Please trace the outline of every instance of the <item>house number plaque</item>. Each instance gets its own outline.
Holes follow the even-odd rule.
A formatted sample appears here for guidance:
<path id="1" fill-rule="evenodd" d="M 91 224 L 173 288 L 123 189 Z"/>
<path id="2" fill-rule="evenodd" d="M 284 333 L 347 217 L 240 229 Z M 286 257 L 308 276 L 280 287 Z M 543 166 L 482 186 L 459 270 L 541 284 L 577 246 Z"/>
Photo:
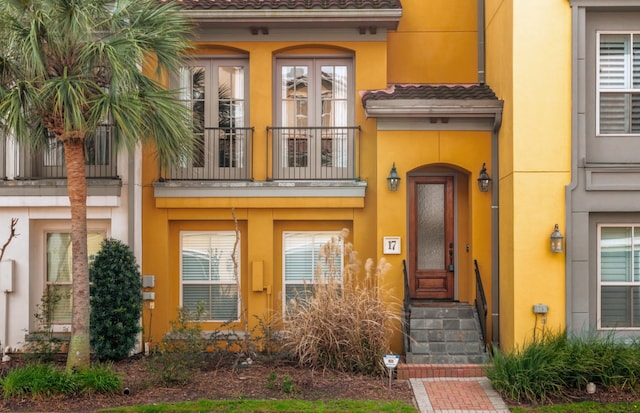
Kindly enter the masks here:
<path id="1" fill-rule="evenodd" d="M 387 236 L 383 238 L 383 254 L 401 254 L 401 238 L 398 236 Z"/>

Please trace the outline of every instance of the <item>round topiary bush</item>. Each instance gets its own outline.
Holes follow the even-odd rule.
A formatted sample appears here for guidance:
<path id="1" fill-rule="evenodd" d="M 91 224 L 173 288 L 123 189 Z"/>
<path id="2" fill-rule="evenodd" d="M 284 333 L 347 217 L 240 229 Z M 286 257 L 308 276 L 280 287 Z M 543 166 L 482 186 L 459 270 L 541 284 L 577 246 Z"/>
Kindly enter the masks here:
<path id="1" fill-rule="evenodd" d="M 141 275 L 133 253 L 127 245 L 118 240 L 105 238 L 100 249 L 91 262 L 89 274 L 91 283 L 90 291 L 91 299 L 90 334 L 91 345 L 97 359 L 101 361 L 110 360 L 116 361 L 126 358 L 134 348 L 137 334 L 140 330 L 140 320 L 142 309 Z"/>

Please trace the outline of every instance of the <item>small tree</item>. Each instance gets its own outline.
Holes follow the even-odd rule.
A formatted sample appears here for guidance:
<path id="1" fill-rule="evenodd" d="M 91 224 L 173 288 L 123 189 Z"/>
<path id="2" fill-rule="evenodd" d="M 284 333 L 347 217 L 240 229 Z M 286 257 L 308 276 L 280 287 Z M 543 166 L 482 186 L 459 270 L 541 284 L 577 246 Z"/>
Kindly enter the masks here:
<path id="1" fill-rule="evenodd" d="M 133 254 L 130 248 L 119 240 L 107 239 L 102 243 L 101 249 L 90 264 L 91 296 L 90 337 L 92 347 L 98 360 L 121 360 L 127 357 L 134 347 L 137 334 L 140 330 L 140 319 L 142 310 L 141 275 Z"/>

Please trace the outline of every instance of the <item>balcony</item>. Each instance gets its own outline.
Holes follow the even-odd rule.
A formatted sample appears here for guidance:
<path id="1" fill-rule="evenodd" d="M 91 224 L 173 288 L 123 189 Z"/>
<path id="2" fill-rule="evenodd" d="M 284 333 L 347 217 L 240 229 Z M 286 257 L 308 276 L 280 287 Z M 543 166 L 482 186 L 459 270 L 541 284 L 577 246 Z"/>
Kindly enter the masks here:
<path id="1" fill-rule="evenodd" d="M 266 179 L 254 180 L 251 166 L 254 161 L 259 165 L 263 159 L 257 160 L 252 159 L 253 128 L 213 128 L 204 130 L 196 146 L 196 150 L 190 159 L 163 172 L 159 181 L 153 184 L 157 205 L 168 208 L 185 207 L 181 199 L 188 198 L 202 198 L 207 200 L 199 204 L 214 208 L 218 207 L 254 205 L 242 199 L 265 198 L 262 207 L 302 207 L 317 206 L 325 201 L 327 207 L 352 207 L 363 208 L 367 183 L 360 180 L 356 167 L 356 140 L 359 127 L 267 127 L 266 147 L 261 152 L 266 155 Z M 311 205 L 306 198 L 317 198 Z"/>
<path id="2" fill-rule="evenodd" d="M 35 151 L 27 147 L 13 144 L 7 145 L 7 151 L 14 153 L 13 162 L 9 160 L 13 173 L 8 177 L 18 180 L 66 179 L 66 167 L 63 144 L 52 135 L 48 139 L 46 147 Z M 111 125 L 102 125 L 97 129 L 95 134 L 85 137 L 85 155 L 86 175 L 88 179 L 95 178 L 108 178 L 112 179 L 118 177 L 117 170 L 116 153 L 114 148 L 113 131 Z"/>
<path id="3" fill-rule="evenodd" d="M 203 181 L 246 181 L 252 179 L 251 164 L 251 149 L 253 128 L 205 128 L 203 132 L 196 137 L 196 141 L 191 158 L 183 161 L 163 172 L 162 180 Z"/>
<path id="4" fill-rule="evenodd" d="M 272 172 L 267 174 L 269 179 L 274 180 L 355 180 L 358 176 L 356 169 L 356 141 L 360 127 L 268 127 L 268 145 L 272 148 L 271 155 Z"/>
<path id="5" fill-rule="evenodd" d="M 51 134 L 44 146 L 37 150 L 19 144 L 9 136 L 0 140 L 0 172 L 3 178 L 0 182 L 0 197 L 4 206 L 23 206 L 27 204 L 36 206 L 52 202 L 47 196 L 67 197 L 67 176 L 63 145 Z M 114 132 L 111 125 L 102 125 L 91 135 L 85 138 L 85 171 L 87 179 L 87 195 L 92 196 L 100 196 L 101 201 L 116 205 L 121 194 L 122 182 L 118 174 L 116 151 L 114 147 Z"/>

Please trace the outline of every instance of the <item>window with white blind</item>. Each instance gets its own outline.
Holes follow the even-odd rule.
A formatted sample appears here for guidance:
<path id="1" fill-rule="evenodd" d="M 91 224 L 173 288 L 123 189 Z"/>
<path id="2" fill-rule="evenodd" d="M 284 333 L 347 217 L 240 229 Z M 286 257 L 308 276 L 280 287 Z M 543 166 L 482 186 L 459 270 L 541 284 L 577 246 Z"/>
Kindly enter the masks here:
<path id="1" fill-rule="evenodd" d="M 334 280 L 342 282 L 342 276 L 344 257 L 343 250 L 344 244 L 339 232 L 283 232 L 283 293 L 284 297 L 283 304 L 285 312 L 287 303 L 293 299 L 304 299 L 310 296 L 316 283 Z M 320 250 L 323 245 L 333 240 L 336 242 L 340 252 L 331 257 L 321 257 Z M 329 268 L 329 261 L 334 273 Z"/>
<path id="2" fill-rule="evenodd" d="M 72 318 L 72 253 L 71 234 L 67 232 L 48 232 L 46 236 L 46 290 L 49 297 L 49 302 L 54 303 L 51 324 L 71 324 Z M 100 249 L 105 234 L 97 232 L 90 232 L 87 234 L 88 242 L 88 256 L 95 255 Z"/>
<path id="3" fill-rule="evenodd" d="M 603 329 L 622 328 L 640 328 L 640 224 L 638 225 L 602 225 L 598 227 L 598 271 L 599 309 L 598 326 Z"/>
<path id="4" fill-rule="evenodd" d="M 214 232 L 181 232 L 181 269 L 182 307 L 187 310 L 194 311 L 201 305 L 204 310 L 203 318 L 210 321 L 235 321 L 239 319 L 239 286 L 235 271 L 233 257 L 237 234 L 233 231 L 218 231 Z M 240 273 L 240 261 L 236 259 L 238 278 Z M 237 259 L 239 252 L 239 241 L 236 257 Z"/>
<path id="5" fill-rule="evenodd" d="M 640 33 L 598 33 L 597 108 L 598 135 L 619 135 L 640 134 Z"/>

